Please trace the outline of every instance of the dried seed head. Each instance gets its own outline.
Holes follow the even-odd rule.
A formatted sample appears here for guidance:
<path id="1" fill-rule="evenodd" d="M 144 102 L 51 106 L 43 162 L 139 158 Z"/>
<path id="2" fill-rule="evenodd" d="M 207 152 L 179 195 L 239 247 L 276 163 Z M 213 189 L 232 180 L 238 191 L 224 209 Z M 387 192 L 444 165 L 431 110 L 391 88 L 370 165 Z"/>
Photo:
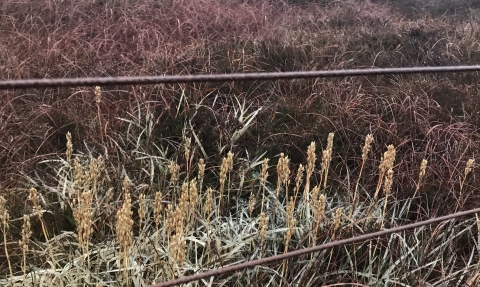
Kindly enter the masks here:
<path id="1" fill-rule="evenodd" d="M 101 102 L 101 97 L 102 93 L 101 88 L 100 86 L 95 86 L 95 90 L 94 90 L 96 102 L 98 104 L 102 103 Z"/>
<path id="2" fill-rule="evenodd" d="M 40 218 L 41 215 L 40 213 L 41 209 L 39 203 L 39 198 L 38 193 L 36 189 L 32 187 L 29 191 L 29 193 L 28 200 L 32 202 L 34 211 Z"/>
<path id="3" fill-rule="evenodd" d="M 423 159 L 420 166 L 419 177 L 419 183 L 424 176 L 425 176 L 427 164 L 429 162 L 425 159 Z"/>
<path id="4" fill-rule="evenodd" d="M 204 159 L 200 159 L 198 165 L 198 173 L 199 187 L 198 187 L 200 194 L 202 191 L 202 189 L 205 172 L 205 166 Z"/>
<path id="5" fill-rule="evenodd" d="M 83 166 L 82 166 L 78 157 L 77 156 L 74 160 L 74 177 L 75 175 L 74 184 L 75 189 L 74 193 L 76 196 L 75 200 L 79 197 L 82 191 L 84 184 L 85 178 Z"/>
<path id="6" fill-rule="evenodd" d="M 268 217 L 266 217 L 265 213 L 262 212 L 260 216 L 258 227 L 259 233 L 258 232 L 259 236 L 261 245 L 263 245 L 267 235 L 266 233 L 268 226 Z"/>
<path id="7" fill-rule="evenodd" d="M 162 217 L 162 211 L 163 207 L 162 202 L 162 194 L 159 190 L 159 192 L 156 192 L 155 196 L 154 207 L 154 218 L 157 231 L 158 229 L 158 227 Z"/>
<path id="8" fill-rule="evenodd" d="M 387 172 L 387 174 L 385 177 L 384 190 L 386 198 L 387 197 L 391 194 L 391 189 L 393 181 L 393 171 L 391 167 Z"/>
<path id="9" fill-rule="evenodd" d="M 396 151 L 393 145 L 389 145 L 387 148 L 387 151 L 385 152 L 380 165 L 379 167 L 381 175 L 385 174 L 383 173 L 394 166 L 393 165 L 395 160 Z"/>
<path id="10" fill-rule="evenodd" d="M 301 163 L 297 171 L 296 180 L 296 190 L 298 190 L 303 180 L 303 174 L 305 170 L 304 166 Z"/>
<path id="11" fill-rule="evenodd" d="M 89 168 L 89 172 L 90 182 L 93 187 L 94 194 L 96 193 L 97 185 L 99 177 L 100 179 L 102 169 L 103 167 L 103 158 L 101 155 L 96 159 L 90 159 Z"/>
<path id="12" fill-rule="evenodd" d="M 186 256 L 186 240 L 185 240 L 183 232 L 181 232 L 174 235 L 173 234 L 172 240 L 170 246 L 169 256 L 173 262 L 171 263 L 176 263 L 179 268 L 184 264 Z"/>
<path id="13" fill-rule="evenodd" d="M 122 186 L 122 190 L 125 196 L 128 192 L 129 195 L 130 191 L 129 193 L 130 187 L 130 181 L 127 175 L 126 177 L 125 175 Z"/>
<path id="14" fill-rule="evenodd" d="M 309 197 L 310 202 L 310 206 L 313 206 L 315 211 L 316 208 L 317 210 L 318 204 L 318 196 L 320 189 L 318 185 L 312 189 L 310 199 Z"/>
<path id="15" fill-rule="evenodd" d="M 117 213 L 117 218 L 116 233 L 120 248 L 124 252 L 128 252 L 129 247 L 132 245 L 133 241 L 133 231 L 132 233 L 133 221 L 132 216 L 133 212 L 131 210 L 131 198 L 128 186 L 129 181 L 127 176 L 125 177 L 123 187 L 125 194 L 125 198 L 123 204 L 121 208 Z"/>
<path id="16" fill-rule="evenodd" d="M 29 246 L 29 241 L 32 234 L 31 229 L 30 217 L 26 215 L 23 216 L 22 236 L 21 242 L 20 240 L 19 242 L 19 246 L 20 244 L 23 253 L 24 253 L 28 252 Z"/>
<path id="17" fill-rule="evenodd" d="M 227 155 L 228 171 L 232 171 L 233 169 L 233 157 L 234 155 L 230 150 Z"/>
<path id="18" fill-rule="evenodd" d="M 250 217 L 252 216 L 252 213 L 255 207 L 255 197 L 252 191 L 250 194 L 248 205 L 248 209 Z"/>
<path id="19" fill-rule="evenodd" d="M 70 163 L 72 154 L 73 154 L 73 147 L 72 140 L 72 136 L 70 132 L 67 132 L 66 137 L 67 141 L 66 148 L 67 148 L 66 153 L 67 162 Z"/>
<path id="20" fill-rule="evenodd" d="M 342 211 L 340 208 L 337 208 L 335 213 L 334 222 L 334 232 L 335 234 L 338 230 L 340 226 L 341 221 Z"/>
<path id="21" fill-rule="evenodd" d="M 294 228 L 296 223 L 296 220 L 294 216 L 294 209 L 295 205 L 293 197 L 289 197 L 291 198 L 287 204 L 286 210 L 287 214 L 287 231 L 284 237 L 285 243 L 285 252 L 287 251 L 288 247 L 288 245 L 294 232 Z"/>
<path id="22" fill-rule="evenodd" d="M 282 153 L 281 152 L 280 157 L 277 166 L 277 171 L 279 179 L 279 184 L 281 183 L 285 184 L 289 181 L 288 180 L 290 173 L 289 165 L 290 159 Z"/>
<path id="23" fill-rule="evenodd" d="M 325 198 L 324 194 L 321 194 L 316 205 L 316 210 L 315 215 L 317 222 L 317 224 L 320 224 L 324 216 L 325 212 Z"/>
<path id="24" fill-rule="evenodd" d="M 193 220 L 193 216 L 198 199 L 198 192 L 197 185 L 197 181 L 195 178 L 191 180 L 189 187 L 189 213 L 190 215 L 192 220 Z"/>
<path id="25" fill-rule="evenodd" d="M 213 210 L 213 195 L 212 197 L 213 190 L 210 188 L 208 188 L 206 192 L 206 200 L 204 208 L 205 219 L 206 218 L 209 223 L 210 220 L 211 213 Z"/>
<path id="26" fill-rule="evenodd" d="M 174 217 L 173 206 L 170 204 L 167 205 L 166 214 L 166 218 L 165 222 L 166 228 L 166 233 L 169 237 L 171 233 L 175 228 L 175 219 Z"/>
<path id="27" fill-rule="evenodd" d="M 4 231 L 8 229 L 9 227 L 9 213 L 6 206 L 6 199 L 2 196 L 0 194 L 0 223 L 2 224 Z"/>
<path id="28" fill-rule="evenodd" d="M 77 224 L 77 232 L 80 245 L 86 250 L 88 247 L 89 238 L 93 231 L 92 226 L 92 204 L 93 200 L 92 197 L 92 193 L 88 191 L 82 193 L 79 199 L 78 205 L 76 207 L 73 211 L 74 218 Z"/>
<path id="29" fill-rule="evenodd" d="M 169 172 L 171 176 L 170 183 L 171 181 L 172 186 L 176 186 L 178 182 L 179 178 L 180 166 L 175 163 L 176 162 L 170 161 L 168 168 Z"/>
<path id="30" fill-rule="evenodd" d="M 324 177 L 324 186 L 326 186 L 327 179 L 329 166 L 332 159 L 333 143 L 334 133 L 329 133 L 327 141 L 327 145 L 326 149 L 322 152 L 322 156 L 321 173 Z"/>
<path id="31" fill-rule="evenodd" d="M 306 174 L 307 176 L 307 180 L 309 180 L 309 179 L 313 173 L 315 166 L 316 156 L 315 152 L 316 148 L 316 146 L 315 142 L 312 141 L 307 150 L 307 170 Z"/>
<path id="32" fill-rule="evenodd" d="M 191 138 L 189 137 L 184 137 L 184 153 L 186 162 L 188 163 L 191 149 Z"/>
<path id="33" fill-rule="evenodd" d="M 270 159 L 266 158 L 263 160 L 261 174 L 260 179 L 260 181 L 264 186 L 266 182 L 269 174 L 268 173 L 268 164 L 269 160 Z"/>
<path id="34" fill-rule="evenodd" d="M 371 145 L 373 141 L 373 136 L 372 134 L 368 134 L 365 140 L 365 143 L 362 152 L 362 160 L 365 161 L 368 155 L 368 153 L 371 147 Z"/>
<path id="35" fill-rule="evenodd" d="M 222 163 L 220 169 L 220 191 L 222 195 L 224 188 L 228 170 L 229 170 L 229 163 L 228 158 L 224 157 L 222 160 Z"/>
<path id="36" fill-rule="evenodd" d="M 198 178 L 203 180 L 205 172 L 205 166 L 206 166 L 204 162 L 204 159 L 200 159 L 198 165 Z"/>
<path id="37" fill-rule="evenodd" d="M 465 177 L 471 172 L 473 163 L 474 163 L 474 159 L 469 159 L 466 164 L 464 172 L 464 177 Z"/>

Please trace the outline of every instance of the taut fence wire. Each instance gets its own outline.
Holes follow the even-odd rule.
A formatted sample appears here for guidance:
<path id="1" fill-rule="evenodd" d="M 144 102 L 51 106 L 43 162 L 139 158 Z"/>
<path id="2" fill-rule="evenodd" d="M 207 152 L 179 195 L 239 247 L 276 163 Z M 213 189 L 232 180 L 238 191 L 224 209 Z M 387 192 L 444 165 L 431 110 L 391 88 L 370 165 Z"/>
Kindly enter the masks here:
<path id="1" fill-rule="evenodd" d="M 397 68 L 354 69 L 348 70 L 303 71 L 295 72 L 276 72 L 254 73 L 217 74 L 207 75 L 179 75 L 120 77 L 102 77 L 80 78 L 42 79 L 8 80 L 0 81 L 0 90 L 11 89 L 41 88 L 64 87 L 87 86 L 135 85 L 169 84 L 193 82 L 226 82 L 230 81 L 267 80 L 295 79 L 339 77 L 356 76 L 370 76 L 392 74 L 444 73 L 447 72 L 469 72 L 480 71 L 480 64 L 473 66 L 453 66 L 431 67 Z"/>
<path id="2" fill-rule="evenodd" d="M 233 265 L 188 276 L 165 282 L 148 286 L 149 287 L 166 287 L 179 285 L 203 279 L 228 273 L 231 273 L 260 265 L 263 265 L 311 253 L 320 251 L 331 248 L 373 239 L 379 237 L 395 233 L 409 230 L 423 226 L 437 223 L 480 212 L 480 208 L 456 213 L 448 215 L 397 227 L 376 232 L 366 234 L 341 240 L 333 241 L 329 243 L 302 249 L 278 255 L 268 257 L 247 262 Z"/>

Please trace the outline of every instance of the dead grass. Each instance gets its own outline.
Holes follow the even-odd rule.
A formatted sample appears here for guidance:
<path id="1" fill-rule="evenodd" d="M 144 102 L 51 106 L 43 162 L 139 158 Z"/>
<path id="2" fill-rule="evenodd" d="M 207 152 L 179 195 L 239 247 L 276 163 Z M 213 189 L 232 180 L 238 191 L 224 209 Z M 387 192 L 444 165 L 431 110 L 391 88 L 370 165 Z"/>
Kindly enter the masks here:
<path id="1" fill-rule="evenodd" d="M 34 185 L 45 197 L 45 209 L 53 212 L 44 214 L 48 232 L 56 235 L 73 228 L 71 211 L 60 211 L 53 188 L 59 183 L 56 161 L 65 150 L 67 132 L 73 133 L 73 150 L 87 158 L 105 157 L 108 186 L 120 186 L 127 170 L 133 182 L 142 183 L 136 192 L 153 185 L 165 189 L 168 163 L 175 159 L 190 181 L 196 157 L 204 158 L 207 165 L 204 192 L 219 181 L 219 164 L 231 149 L 243 166 L 233 178 L 226 179 L 225 194 L 239 194 L 246 202 L 250 197 L 248 177 L 262 156 L 273 158 L 283 152 L 290 158 L 294 172 L 306 157 L 306 148 L 312 140 L 318 142 L 317 151 L 326 149 L 324 140 L 330 132 L 335 131 L 334 148 L 329 174 L 328 194 L 353 193 L 362 162 L 361 149 L 365 134 L 373 133 L 375 141 L 371 154 L 380 155 L 390 143 L 396 147 L 397 156 L 393 186 L 401 187 L 389 201 L 399 205 L 416 193 L 420 162 L 425 158 L 430 168 L 425 175 L 423 189 L 409 205 L 408 219 L 415 220 L 473 207 L 477 201 L 476 168 L 463 180 L 465 162 L 479 149 L 479 107 L 475 95 L 479 92 L 476 74 L 451 74 L 260 82 L 122 87 L 104 88 L 97 106 L 94 88 L 66 88 L 0 92 L 0 188 L 10 207 L 11 218 L 20 219 L 27 212 L 24 201 L 27 191 Z M 48 5 L 7 0 L 2 3 L 0 26 L 0 79 L 133 75 L 145 75 L 308 70 L 369 67 L 428 66 L 477 63 L 480 58 L 478 12 L 472 8 L 453 13 L 441 14 L 426 11 L 408 15 L 399 3 L 340 1 L 333 5 L 306 2 L 299 6 L 261 1 L 135 1 L 69 1 Z M 365 160 L 363 174 L 373 175 L 359 179 L 358 202 L 368 202 L 375 192 L 380 157 L 370 157 Z M 123 196 L 113 192 L 112 203 L 106 202 L 101 216 L 106 225 L 97 228 L 94 242 L 100 242 L 115 229 L 115 215 Z M 20 240 L 22 220 L 12 222 L 10 242 Z M 186 160 L 181 143 L 185 135 L 192 138 L 192 149 Z M 43 231 L 38 229 L 32 217 L 32 230 L 35 241 L 44 238 Z M 12 261 L 18 274 L 22 273 L 18 248 Z M 238 204 L 236 199 L 225 203 L 225 210 Z M 230 181 L 241 186 L 237 191 L 229 190 Z M 151 176 L 151 166 L 160 167 L 157 176 Z M 320 179 L 312 179 L 311 187 Z"/>

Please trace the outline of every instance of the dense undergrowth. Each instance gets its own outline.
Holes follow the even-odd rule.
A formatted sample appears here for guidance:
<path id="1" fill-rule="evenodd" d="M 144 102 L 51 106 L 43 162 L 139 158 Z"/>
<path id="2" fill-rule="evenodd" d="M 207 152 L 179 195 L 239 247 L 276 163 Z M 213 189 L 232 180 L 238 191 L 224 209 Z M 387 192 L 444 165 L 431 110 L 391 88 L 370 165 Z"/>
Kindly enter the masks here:
<path id="1" fill-rule="evenodd" d="M 263 82 L 258 81 L 98 88 L 90 87 L 1 91 L 0 160 L 0 185 L 10 218 L 4 244 L 9 256 L 0 252 L 1 278 L 12 279 L 18 285 L 40 286 L 49 282 L 59 286 L 89 282 L 113 287 L 128 283 L 138 286 L 296 249 L 474 207 L 478 199 L 477 169 L 465 171 L 479 147 L 480 108 L 476 99 L 479 88 L 476 73 L 458 73 Z M 480 59 L 480 11 L 473 1 L 460 1 L 454 10 L 446 1 L 369 1 L 190 1 L 88 1 L 84 0 L 40 3 L 5 0 L 1 3 L 0 34 L 0 79 L 252 72 L 476 64 Z M 373 286 L 458 286 L 476 282 L 478 256 L 477 227 L 474 219 L 451 222 L 348 247 L 254 269 L 199 284 L 326 285 L 337 283 L 355 283 Z M 133 241 L 122 248 L 117 216 L 130 195 L 134 221 L 126 230 L 133 233 Z M 310 185 L 296 176 L 300 163 L 307 167 L 307 148 L 313 140 L 317 146 L 317 158 Z M 389 177 L 379 169 L 387 145 L 396 148 L 390 193 L 385 194 L 383 182 Z M 199 197 L 189 195 L 179 230 L 169 230 L 168 218 L 182 206 L 182 187 Z M 290 174 L 283 181 L 277 167 L 281 152 L 289 158 Z M 234 156 L 223 191 L 221 165 L 231 150 Z M 23 220 L 25 213 L 32 222 L 32 236 L 21 246 Z M 79 234 L 80 210 L 93 215 L 86 222 L 86 236 Z M 39 209 L 37 213 L 28 198 L 32 186 L 39 192 Z M 364 158 L 362 149 L 367 134 L 374 136 L 370 151 Z M 269 177 L 261 181 L 263 158 L 270 158 Z M 67 132 L 71 132 L 73 155 L 66 160 Z M 311 198 L 325 197 L 324 211 L 311 208 L 320 204 Z M 97 175 L 92 171 L 99 156 L 103 157 Z M 428 161 L 424 176 L 419 178 L 422 160 Z M 205 163 L 205 175 L 198 176 L 200 159 Z M 323 158 L 322 150 L 332 150 L 331 158 Z M 335 134 L 329 147 L 326 140 L 330 132 Z M 162 200 L 162 211 L 158 211 L 158 193 Z M 30 246 L 24 259 L 22 246 Z M 257 205 L 249 212 L 249 202 Z"/>

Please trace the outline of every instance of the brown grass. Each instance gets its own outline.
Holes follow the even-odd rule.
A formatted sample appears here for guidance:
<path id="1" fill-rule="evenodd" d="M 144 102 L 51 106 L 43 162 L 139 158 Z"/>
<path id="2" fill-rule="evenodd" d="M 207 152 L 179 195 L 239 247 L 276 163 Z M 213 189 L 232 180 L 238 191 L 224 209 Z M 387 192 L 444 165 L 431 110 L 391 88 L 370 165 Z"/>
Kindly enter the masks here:
<path id="1" fill-rule="evenodd" d="M 168 172 L 153 177 L 139 168 L 152 165 L 142 154 L 155 155 L 158 165 L 166 165 L 173 159 L 189 174 L 194 174 L 188 158 L 183 160 L 182 140 L 185 135 L 193 140 L 189 158 L 205 153 L 206 166 L 217 166 L 231 148 L 236 158 L 250 162 L 264 152 L 272 159 L 283 151 L 289 156 L 292 172 L 306 157 L 306 148 L 313 139 L 318 143 L 317 150 L 324 150 L 328 133 L 335 132 L 334 149 L 328 175 L 327 189 L 332 193 L 348 190 L 359 203 L 374 196 L 377 184 L 379 157 L 391 143 L 397 149 L 393 187 L 401 187 L 391 200 L 403 200 L 417 195 L 411 206 L 411 219 L 415 220 L 473 207 L 478 200 L 477 169 L 465 176 L 465 165 L 479 148 L 480 108 L 476 99 L 479 90 L 475 73 L 281 81 L 273 82 L 242 82 L 218 84 L 191 84 L 101 88 L 101 101 L 95 101 L 95 88 L 89 87 L 0 92 L 0 187 L 9 204 L 12 218 L 21 218 L 27 210 L 24 203 L 29 187 L 34 186 L 49 200 L 57 196 L 47 188 L 58 183 L 49 160 L 55 160 L 65 151 L 67 133 L 71 132 L 74 152 L 90 154 L 95 158 L 107 150 L 108 182 L 113 186 L 121 186 L 125 170 L 136 170 L 131 176 L 134 182 L 163 183 Z M 404 3 L 376 1 L 338 1 L 333 5 L 323 3 L 283 4 L 266 1 L 215 0 L 149 1 L 105 1 L 69 0 L 49 5 L 36 1 L 24 2 L 4 0 L 1 7 L 0 30 L 0 79 L 251 72 L 256 71 L 282 71 L 374 67 L 431 66 L 478 63 L 480 27 L 478 12 L 469 1 L 463 1 L 474 8 L 442 14 L 427 5 L 413 13 Z M 46 207 L 55 215 L 43 214 L 48 230 L 36 230 L 32 221 L 33 237 L 42 238 L 41 233 L 56 234 L 72 228 L 67 219 L 70 215 L 53 204 Z M 246 133 L 235 142 L 230 141 L 244 123 L 235 113 L 244 99 L 250 113 L 263 107 Z M 375 135 L 370 156 L 363 160 L 361 147 L 368 133 Z M 428 160 L 428 167 L 422 181 L 425 189 L 418 193 L 417 181 L 422 159 Z M 105 208 L 105 220 L 113 225 L 117 205 L 113 204 Z M 204 185 L 208 186 L 218 178 L 213 169 L 205 171 Z M 21 220 L 11 225 L 13 240 L 21 239 Z M 162 186 L 162 200 L 171 200 L 174 193 Z M 112 199 L 119 203 L 122 197 L 116 190 Z M 311 186 L 318 184 L 319 177 L 312 176 Z M 359 178 L 358 189 L 354 183 L 359 174 L 370 175 Z M 231 181 L 238 182 L 241 177 L 232 175 Z M 243 198 L 248 198 L 250 193 L 240 194 Z M 225 202 L 227 209 L 234 202 Z"/>

